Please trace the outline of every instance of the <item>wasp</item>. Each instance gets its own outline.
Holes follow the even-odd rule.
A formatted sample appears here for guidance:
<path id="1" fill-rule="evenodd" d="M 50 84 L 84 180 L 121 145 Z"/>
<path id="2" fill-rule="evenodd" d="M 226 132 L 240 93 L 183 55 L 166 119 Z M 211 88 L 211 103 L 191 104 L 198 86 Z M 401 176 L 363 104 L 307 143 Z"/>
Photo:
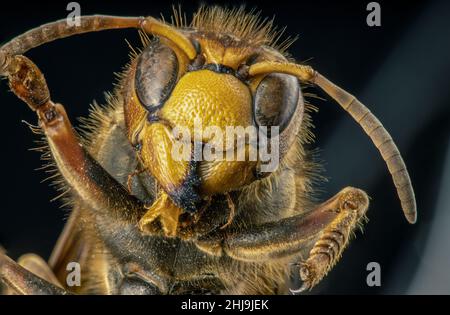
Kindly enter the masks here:
<path id="1" fill-rule="evenodd" d="M 47 167 L 55 167 L 71 204 L 71 214 L 48 262 L 33 254 L 24 255 L 16 262 L 0 253 L 0 278 L 9 293 L 26 294 L 281 294 L 289 292 L 288 281 L 295 263 L 302 285 L 298 292 L 314 288 L 338 261 L 356 229 L 363 224 L 369 204 L 368 194 L 358 188 L 346 187 L 325 202 L 318 202 L 314 194 L 320 166 L 316 163 L 311 145 L 313 141 L 311 110 L 304 88 L 318 87 L 338 103 L 362 128 L 380 152 L 392 176 L 406 220 L 414 224 L 417 214 L 414 192 L 406 166 L 391 136 L 366 106 L 310 66 L 295 62 L 276 41 L 277 34 L 272 22 L 242 8 L 200 7 L 189 24 L 179 11 L 171 23 L 151 17 L 81 16 L 79 26 L 61 20 L 35 28 L 9 41 L 0 48 L 0 74 L 8 80 L 10 89 L 37 114 L 39 125 L 33 129 L 45 138 L 44 157 L 50 160 Z M 93 108 L 82 132 L 75 131 L 62 104 L 53 101 L 41 70 L 23 54 L 34 47 L 62 38 L 82 33 L 123 28 L 138 28 L 143 39 L 143 48 L 134 52 L 107 104 Z M 197 119 L 203 128 L 214 126 L 220 132 L 230 127 L 277 127 L 278 133 L 266 132 L 265 138 L 278 140 L 277 168 L 263 172 L 265 162 L 258 158 L 254 160 L 194 159 L 194 152 L 188 151 L 188 159 L 177 159 L 172 152 L 179 138 L 172 131 L 181 126 L 193 131 Z M 81 286 L 71 287 L 65 282 L 69 262 L 79 263 L 81 272 Z M 204 134 L 183 140 L 204 147 L 217 140 L 210 134 Z M 245 141 L 222 150 L 242 151 L 247 158 L 251 145 Z"/>

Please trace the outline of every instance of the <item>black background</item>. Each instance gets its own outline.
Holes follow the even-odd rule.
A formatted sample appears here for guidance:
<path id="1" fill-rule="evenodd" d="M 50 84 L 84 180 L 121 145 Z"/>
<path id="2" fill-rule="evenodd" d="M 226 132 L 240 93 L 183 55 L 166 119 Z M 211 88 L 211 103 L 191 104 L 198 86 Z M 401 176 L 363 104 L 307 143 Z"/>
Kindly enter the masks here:
<path id="1" fill-rule="evenodd" d="M 417 196 L 419 217 L 417 225 L 408 225 L 402 214 L 393 184 L 381 157 L 362 130 L 333 101 L 312 101 L 321 110 L 313 116 L 317 140 L 330 182 L 321 185 L 323 200 L 349 185 L 359 187 L 367 191 L 372 198 L 369 214 L 370 221 L 345 252 L 341 261 L 328 276 L 312 293 L 449 293 L 448 270 L 438 268 L 450 262 L 424 256 L 438 217 L 438 204 L 446 154 L 449 142 L 450 116 L 450 92 L 448 78 L 450 67 L 450 4 L 446 1 L 381 1 L 381 27 L 369 27 L 366 23 L 368 1 L 277 1 L 268 2 L 250 1 L 212 3 L 235 5 L 246 3 L 247 7 L 262 9 L 262 16 L 274 16 L 278 25 L 287 27 L 286 35 L 299 35 L 299 40 L 292 45 L 289 51 L 299 61 L 309 60 L 309 64 L 358 97 L 376 114 L 393 136 L 407 163 Z M 61 210 L 57 202 L 48 201 L 57 194 L 48 184 L 40 183 L 47 175 L 34 169 L 42 165 L 38 153 L 28 151 L 36 138 L 21 120 L 36 124 L 36 116 L 7 89 L 6 80 L 0 83 L 2 195 L 0 210 L 0 243 L 14 259 L 26 252 L 36 252 L 47 259 L 62 227 L 69 209 Z M 125 39 L 137 45 L 139 41 L 136 30 L 122 30 L 83 35 L 50 43 L 26 53 L 44 71 L 54 100 L 63 103 L 73 121 L 80 116 L 85 116 L 93 99 L 103 103 L 103 92 L 113 89 L 114 75 L 128 60 L 128 48 Z M 50 21 L 63 18 L 68 14 L 65 1 L 33 2 L 13 1 L 3 5 L 0 14 L 0 42 L 5 42 L 29 29 Z M 167 18 L 171 13 L 171 2 L 128 1 L 80 1 L 82 14 L 148 15 L 157 16 L 162 12 Z M 366 264 L 372 261 L 378 262 L 382 269 L 382 287 L 368 287 L 366 283 Z M 442 279 L 438 290 L 433 286 L 436 282 L 430 281 L 419 290 L 412 285 L 417 277 Z M 199 5 L 199 1 L 178 1 L 189 18 Z M 450 253 L 449 239 L 438 233 L 436 237 L 441 243 L 440 251 Z M 434 274 L 419 274 L 424 263 L 432 269 L 435 264 Z"/>

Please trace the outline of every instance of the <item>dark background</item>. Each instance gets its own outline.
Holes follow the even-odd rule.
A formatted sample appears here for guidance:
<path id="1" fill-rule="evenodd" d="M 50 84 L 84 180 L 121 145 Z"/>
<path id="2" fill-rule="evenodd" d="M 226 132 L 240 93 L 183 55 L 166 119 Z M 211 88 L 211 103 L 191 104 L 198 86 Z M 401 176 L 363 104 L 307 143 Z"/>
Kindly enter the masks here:
<path id="1" fill-rule="evenodd" d="M 368 1 L 276 1 L 269 2 L 243 1 L 222 4 L 247 4 L 247 8 L 258 7 L 264 16 L 275 17 L 276 24 L 287 27 L 286 35 L 300 35 L 289 51 L 299 61 L 307 60 L 312 66 L 355 95 L 375 113 L 391 133 L 404 157 L 416 192 L 419 214 L 417 225 L 409 225 L 404 218 L 388 171 L 378 152 L 355 122 L 334 102 L 316 100 L 312 102 L 321 109 L 313 117 L 316 127 L 317 145 L 321 150 L 329 181 L 321 186 L 323 199 L 328 198 L 345 186 L 352 185 L 366 190 L 372 198 L 369 214 L 370 221 L 345 252 L 341 261 L 312 293 L 382 293 L 386 294 L 427 293 L 450 293 L 450 208 L 450 152 L 449 148 L 450 122 L 450 86 L 448 78 L 450 70 L 450 1 L 381 1 L 381 27 L 369 27 L 366 23 Z M 2 198 L 0 209 L 0 243 L 14 259 L 26 252 L 35 252 L 47 258 L 62 228 L 68 209 L 59 209 L 59 202 L 48 202 L 57 194 L 47 183 L 41 184 L 46 175 L 34 169 L 42 165 L 38 153 L 28 151 L 36 138 L 21 120 L 36 124 L 35 115 L 7 89 L 6 80 L 0 83 Z M 103 103 L 103 92 L 113 89 L 114 75 L 128 60 L 128 48 L 125 39 L 135 44 L 139 43 L 136 30 L 122 30 L 83 35 L 51 43 L 26 53 L 45 73 L 54 101 L 63 102 L 71 118 L 87 115 L 88 105 L 94 99 Z M 29 29 L 50 21 L 63 18 L 68 14 L 65 1 L 31 3 L 12 1 L 2 5 L 0 16 L 0 42 L 4 42 Z M 171 2 L 128 1 L 80 1 L 82 14 L 148 15 L 157 16 L 162 12 L 167 18 L 171 13 Z M 373 261 L 381 264 L 382 287 L 368 287 L 366 283 L 366 265 Z M 199 1 L 179 1 L 190 18 Z"/>

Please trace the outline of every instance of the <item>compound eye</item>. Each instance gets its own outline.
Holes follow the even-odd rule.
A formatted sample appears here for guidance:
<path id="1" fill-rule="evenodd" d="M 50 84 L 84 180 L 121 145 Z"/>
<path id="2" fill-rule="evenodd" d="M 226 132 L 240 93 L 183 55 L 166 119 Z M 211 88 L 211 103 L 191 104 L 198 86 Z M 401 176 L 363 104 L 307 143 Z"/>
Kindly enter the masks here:
<path id="1" fill-rule="evenodd" d="M 170 95 L 176 83 L 178 75 L 178 61 L 176 55 L 172 49 L 156 40 L 148 45 L 138 58 L 135 76 L 135 86 L 137 95 L 142 105 L 149 111 L 153 111 L 161 107 Z"/>
<path id="2" fill-rule="evenodd" d="M 288 126 L 296 110 L 301 96 L 301 92 L 298 79 L 293 76 L 285 74 L 273 73 L 266 76 L 259 84 L 256 90 L 254 101 L 254 117 L 255 121 L 258 126 L 267 126 L 269 131 L 271 126 L 278 126 L 280 133 Z"/>

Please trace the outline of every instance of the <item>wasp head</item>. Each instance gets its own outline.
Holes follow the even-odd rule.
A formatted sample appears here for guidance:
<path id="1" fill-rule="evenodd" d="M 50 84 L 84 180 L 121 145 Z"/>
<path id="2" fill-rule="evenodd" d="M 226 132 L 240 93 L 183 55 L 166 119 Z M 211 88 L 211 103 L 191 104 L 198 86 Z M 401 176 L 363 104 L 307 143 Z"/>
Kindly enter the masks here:
<path id="1" fill-rule="evenodd" d="M 158 182 L 176 205 L 189 212 L 195 211 L 197 202 L 203 198 L 236 190 L 276 171 L 287 149 L 291 147 L 300 126 L 303 115 L 304 105 L 300 85 L 297 78 L 288 74 L 274 73 L 250 77 L 247 70 L 254 63 L 264 61 L 287 61 L 281 53 L 267 44 L 267 30 L 263 24 L 256 26 L 253 20 L 237 22 L 236 16 L 243 13 L 235 12 L 235 17 L 211 17 L 204 14 L 201 21 L 197 18 L 191 27 L 170 29 L 178 36 L 159 37 L 147 42 L 144 48 L 131 64 L 126 85 L 125 116 L 130 142 L 138 148 L 139 156 L 144 166 Z"/>

